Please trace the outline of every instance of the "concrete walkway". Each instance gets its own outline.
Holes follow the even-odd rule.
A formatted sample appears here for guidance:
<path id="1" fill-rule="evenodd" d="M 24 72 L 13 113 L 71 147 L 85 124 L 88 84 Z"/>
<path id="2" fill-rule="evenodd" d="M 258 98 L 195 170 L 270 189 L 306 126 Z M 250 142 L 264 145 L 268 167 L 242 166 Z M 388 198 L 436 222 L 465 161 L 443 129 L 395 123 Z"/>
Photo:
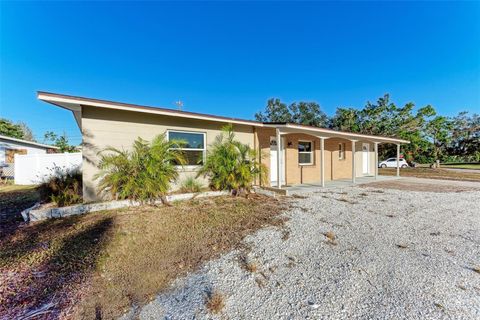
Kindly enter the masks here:
<path id="1" fill-rule="evenodd" d="M 374 182 L 383 181 L 402 179 L 401 177 L 391 176 L 378 176 L 376 180 L 374 176 L 368 177 L 360 177 L 356 178 L 356 183 L 354 184 L 351 179 L 341 180 L 325 181 L 325 188 L 341 188 L 356 185 L 370 183 Z M 283 187 L 281 188 L 286 191 L 287 195 L 318 191 L 323 189 L 320 182 L 316 183 L 302 184 Z"/>

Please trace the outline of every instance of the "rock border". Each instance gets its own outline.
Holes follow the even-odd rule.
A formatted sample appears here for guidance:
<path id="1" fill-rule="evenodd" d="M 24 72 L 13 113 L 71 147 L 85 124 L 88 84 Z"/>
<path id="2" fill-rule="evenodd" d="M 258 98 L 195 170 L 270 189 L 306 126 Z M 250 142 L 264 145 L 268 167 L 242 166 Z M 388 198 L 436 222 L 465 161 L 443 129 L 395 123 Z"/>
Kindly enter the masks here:
<path id="1" fill-rule="evenodd" d="M 142 202 L 127 200 L 122 200 L 118 201 L 112 201 L 96 203 L 81 204 L 63 207 L 40 209 L 40 203 L 37 203 L 33 206 L 20 212 L 25 222 L 46 220 L 52 218 L 59 218 L 92 212 L 117 209 L 129 207 L 137 207 L 142 205 Z M 166 198 L 168 202 L 183 201 L 195 198 L 213 197 L 218 196 L 227 195 L 231 194 L 227 191 L 208 191 L 210 192 L 177 194 L 167 196 Z M 156 205 L 161 205 L 163 204 L 161 200 L 157 200 L 153 202 Z"/>

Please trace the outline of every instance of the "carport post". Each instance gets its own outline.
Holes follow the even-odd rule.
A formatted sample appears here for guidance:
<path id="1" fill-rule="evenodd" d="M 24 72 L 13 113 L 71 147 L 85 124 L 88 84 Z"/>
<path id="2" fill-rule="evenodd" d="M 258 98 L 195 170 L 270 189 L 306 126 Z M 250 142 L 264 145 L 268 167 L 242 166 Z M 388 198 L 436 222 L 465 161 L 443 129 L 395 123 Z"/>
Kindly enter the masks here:
<path id="1" fill-rule="evenodd" d="M 355 152 L 355 145 L 357 141 L 358 140 L 351 140 L 352 144 L 352 183 L 356 184 L 356 169 Z"/>
<path id="2" fill-rule="evenodd" d="M 277 151 L 277 186 L 280 190 L 281 188 L 281 178 L 280 174 L 281 170 L 280 168 L 281 164 L 280 158 L 281 154 L 280 150 L 281 148 L 281 138 L 280 131 L 277 127 L 276 132 Z"/>
<path id="3" fill-rule="evenodd" d="M 325 138 L 324 137 L 320 137 L 321 154 L 321 186 L 324 187 L 325 187 L 325 173 L 324 158 L 325 160 L 324 151 L 324 142 Z"/>
<path id="4" fill-rule="evenodd" d="M 400 144 L 397 144 L 397 159 L 396 172 L 396 176 L 399 177 L 400 175 Z"/>
<path id="5" fill-rule="evenodd" d="M 375 179 L 377 179 L 378 175 L 378 142 L 374 142 L 375 159 Z"/>

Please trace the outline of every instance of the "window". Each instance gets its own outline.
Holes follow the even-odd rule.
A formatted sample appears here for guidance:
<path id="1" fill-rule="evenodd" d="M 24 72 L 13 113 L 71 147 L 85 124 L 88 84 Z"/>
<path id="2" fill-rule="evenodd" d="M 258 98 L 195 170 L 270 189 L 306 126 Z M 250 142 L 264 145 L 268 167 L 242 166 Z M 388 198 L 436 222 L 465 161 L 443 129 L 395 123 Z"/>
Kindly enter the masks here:
<path id="1" fill-rule="evenodd" d="M 345 143 L 339 143 L 339 150 L 338 159 L 341 160 L 345 160 Z"/>
<path id="2" fill-rule="evenodd" d="M 178 140 L 184 143 L 181 147 L 176 148 L 184 151 L 184 155 L 186 159 L 186 165 L 203 165 L 204 160 L 205 156 L 205 133 L 192 132 L 178 131 L 172 131 L 168 130 L 168 140 Z"/>
<path id="3" fill-rule="evenodd" d="M 299 159 L 298 161 L 300 165 L 312 165 L 313 163 L 313 151 L 312 142 L 310 141 L 299 141 L 298 144 L 298 149 Z"/>

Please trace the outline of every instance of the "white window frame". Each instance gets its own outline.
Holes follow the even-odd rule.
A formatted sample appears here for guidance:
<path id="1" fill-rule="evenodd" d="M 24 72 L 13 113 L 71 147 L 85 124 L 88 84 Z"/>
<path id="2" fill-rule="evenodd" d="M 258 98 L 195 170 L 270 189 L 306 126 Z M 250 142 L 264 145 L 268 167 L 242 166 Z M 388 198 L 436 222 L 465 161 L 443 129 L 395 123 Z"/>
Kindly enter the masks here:
<path id="1" fill-rule="evenodd" d="M 167 140 L 170 141 L 170 132 L 181 133 L 202 134 L 203 136 L 203 149 L 201 148 L 171 148 L 173 149 L 191 151 L 202 151 L 203 153 L 203 163 L 205 163 L 206 159 L 206 146 L 207 148 L 206 141 L 206 132 L 200 131 L 190 131 L 184 130 L 168 129 L 167 132 Z M 177 167 L 183 167 L 187 169 L 192 169 L 197 168 L 203 166 L 201 165 L 184 165 L 186 166 L 177 165 Z"/>
<path id="2" fill-rule="evenodd" d="M 298 155 L 303 154 L 311 154 L 310 159 L 311 161 L 308 163 L 300 163 L 300 156 L 298 156 L 298 163 L 300 166 L 304 166 L 313 165 L 314 163 L 314 145 L 313 141 L 309 140 L 298 140 L 298 144 L 303 143 L 310 143 L 311 148 L 311 151 L 299 151 L 297 146 Z"/>
<path id="3" fill-rule="evenodd" d="M 339 151 L 338 159 L 340 160 L 344 160 L 346 159 L 345 154 L 345 145 L 346 147 L 345 143 L 339 143 L 339 147 L 338 151 Z"/>

